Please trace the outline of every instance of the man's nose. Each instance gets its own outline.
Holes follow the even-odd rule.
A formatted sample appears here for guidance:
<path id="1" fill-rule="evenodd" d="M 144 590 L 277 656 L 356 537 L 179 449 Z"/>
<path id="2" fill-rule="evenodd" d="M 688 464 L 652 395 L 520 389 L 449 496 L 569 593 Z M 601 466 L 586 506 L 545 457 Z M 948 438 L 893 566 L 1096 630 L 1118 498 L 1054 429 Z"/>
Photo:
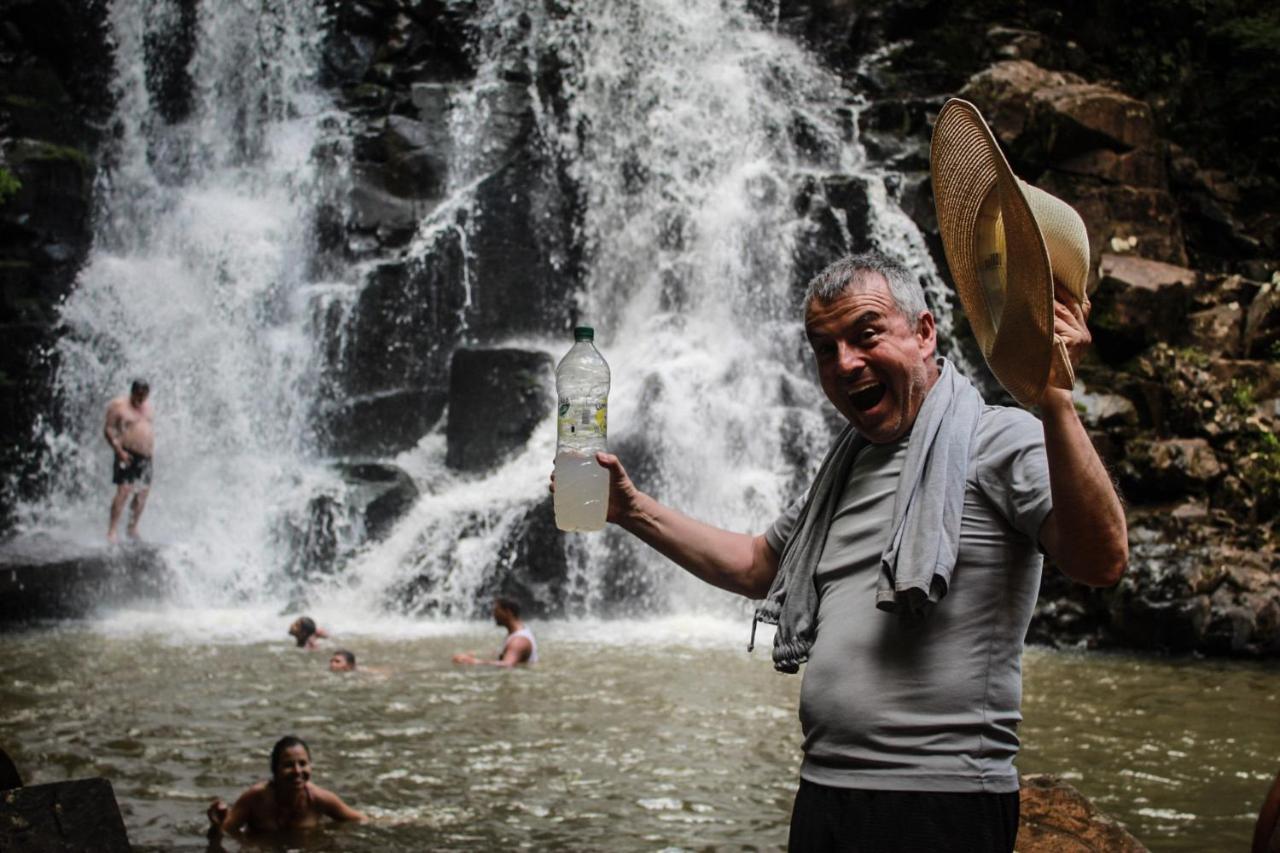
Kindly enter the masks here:
<path id="1" fill-rule="evenodd" d="M 839 372 L 843 375 L 851 375 L 862 369 L 865 363 L 860 351 L 856 348 L 841 340 L 837 345 L 837 365 Z"/>

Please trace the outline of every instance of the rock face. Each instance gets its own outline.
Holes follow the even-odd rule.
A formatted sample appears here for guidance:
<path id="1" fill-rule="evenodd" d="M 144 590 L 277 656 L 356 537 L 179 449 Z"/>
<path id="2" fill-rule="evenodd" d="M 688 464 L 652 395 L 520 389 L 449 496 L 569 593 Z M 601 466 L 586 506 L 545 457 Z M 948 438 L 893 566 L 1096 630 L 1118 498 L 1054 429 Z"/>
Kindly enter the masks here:
<path id="1" fill-rule="evenodd" d="M 0 849 L 14 853 L 79 853 L 84 850 L 99 853 L 129 853 L 131 848 L 111 783 L 102 777 L 17 788 L 0 792 Z"/>
<path id="2" fill-rule="evenodd" d="M 0 450 L 0 534 L 9 527 L 14 499 L 34 488 L 42 448 L 32 441 L 33 424 L 46 407 L 54 365 L 43 353 L 56 338 L 57 305 L 69 291 L 89 249 L 92 237 L 92 186 L 96 172 L 94 154 L 112 103 L 106 88 L 112 62 L 103 36 L 107 5 L 71 3 L 64 0 L 15 0 L 5 4 L 4 27 L 0 29 L 0 432 L 7 438 Z"/>
<path id="3" fill-rule="evenodd" d="M 0 625 L 50 618 L 79 617 L 105 606 L 143 599 L 161 599 L 168 592 L 168 569 L 156 548 L 141 544 L 132 544 L 110 549 L 78 549 L 61 543 L 29 542 L 10 542 L 0 552 Z"/>
<path id="4" fill-rule="evenodd" d="M 1020 853 L 1093 853 L 1100 850 L 1109 853 L 1144 853 L 1148 849 L 1119 824 L 1099 811 L 1078 790 L 1052 775 L 1027 775 L 1020 778 L 1020 803 L 1019 826 L 1016 848 Z"/>
<path id="5" fill-rule="evenodd" d="M 465 472 L 494 468 L 512 453 L 523 447 L 536 427 L 546 420 L 554 405 L 554 380 L 551 357 L 545 353 L 514 349 L 460 349 L 454 353 L 450 375 L 446 462 L 451 467 Z"/>

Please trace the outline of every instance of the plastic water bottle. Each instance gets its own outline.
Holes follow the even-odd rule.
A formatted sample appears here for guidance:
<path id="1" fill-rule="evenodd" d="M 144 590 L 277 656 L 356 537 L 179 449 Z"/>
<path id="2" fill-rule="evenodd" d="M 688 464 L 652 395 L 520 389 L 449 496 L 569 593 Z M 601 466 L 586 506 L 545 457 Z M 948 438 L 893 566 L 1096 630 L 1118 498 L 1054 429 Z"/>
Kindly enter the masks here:
<path id="1" fill-rule="evenodd" d="M 574 329 L 574 345 L 559 363 L 556 371 L 558 440 L 554 466 L 555 476 L 554 510 L 557 528 L 566 531 L 596 531 L 605 527 L 609 492 L 608 472 L 595 461 L 595 452 L 607 450 L 607 399 L 610 382 L 610 369 L 594 345 L 594 329 L 580 325 Z"/>

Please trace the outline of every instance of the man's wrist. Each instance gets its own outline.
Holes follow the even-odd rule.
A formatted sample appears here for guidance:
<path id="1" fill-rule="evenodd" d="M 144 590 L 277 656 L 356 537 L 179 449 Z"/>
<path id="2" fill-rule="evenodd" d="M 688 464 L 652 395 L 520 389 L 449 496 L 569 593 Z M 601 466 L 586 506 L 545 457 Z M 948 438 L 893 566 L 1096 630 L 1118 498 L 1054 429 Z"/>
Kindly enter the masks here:
<path id="1" fill-rule="evenodd" d="M 1064 417 L 1077 418 L 1078 416 L 1072 391 L 1068 389 L 1049 387 L 1043 394 L 1039 403 L 1039 408 L 1046 419 L 1060 419 Z"/>

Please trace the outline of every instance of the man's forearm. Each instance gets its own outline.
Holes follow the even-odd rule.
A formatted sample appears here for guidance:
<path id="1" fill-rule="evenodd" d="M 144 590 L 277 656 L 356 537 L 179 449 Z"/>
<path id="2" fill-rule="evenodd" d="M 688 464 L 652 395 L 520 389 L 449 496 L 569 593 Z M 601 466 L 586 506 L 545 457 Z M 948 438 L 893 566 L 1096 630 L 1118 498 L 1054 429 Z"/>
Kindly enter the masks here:
<path id="1" fill-rule="evenodd" d="M 1051 540 L 1044 543 L 1063 572 L 1073 579 L 1090 585 L 1103 586 L 1114 584 L 1122 575 L 1128 560 L 1127 528 L 1123 507 L 1107 472 L 1079 418 L 1069 391 L 1050 391 L 1042 401 L 1041 408 L 1053 503 Z"/>
<path id="2" fill-rule="evenodd" d="M 717 587 L 755 599 L 764 597 L 777 570 L 776 559 L 762 537 L 727 531 L 696 520 L 645 495 L 640 495 L 633 510 L 616 522 L 621 526 L 701 580 Z"/>

